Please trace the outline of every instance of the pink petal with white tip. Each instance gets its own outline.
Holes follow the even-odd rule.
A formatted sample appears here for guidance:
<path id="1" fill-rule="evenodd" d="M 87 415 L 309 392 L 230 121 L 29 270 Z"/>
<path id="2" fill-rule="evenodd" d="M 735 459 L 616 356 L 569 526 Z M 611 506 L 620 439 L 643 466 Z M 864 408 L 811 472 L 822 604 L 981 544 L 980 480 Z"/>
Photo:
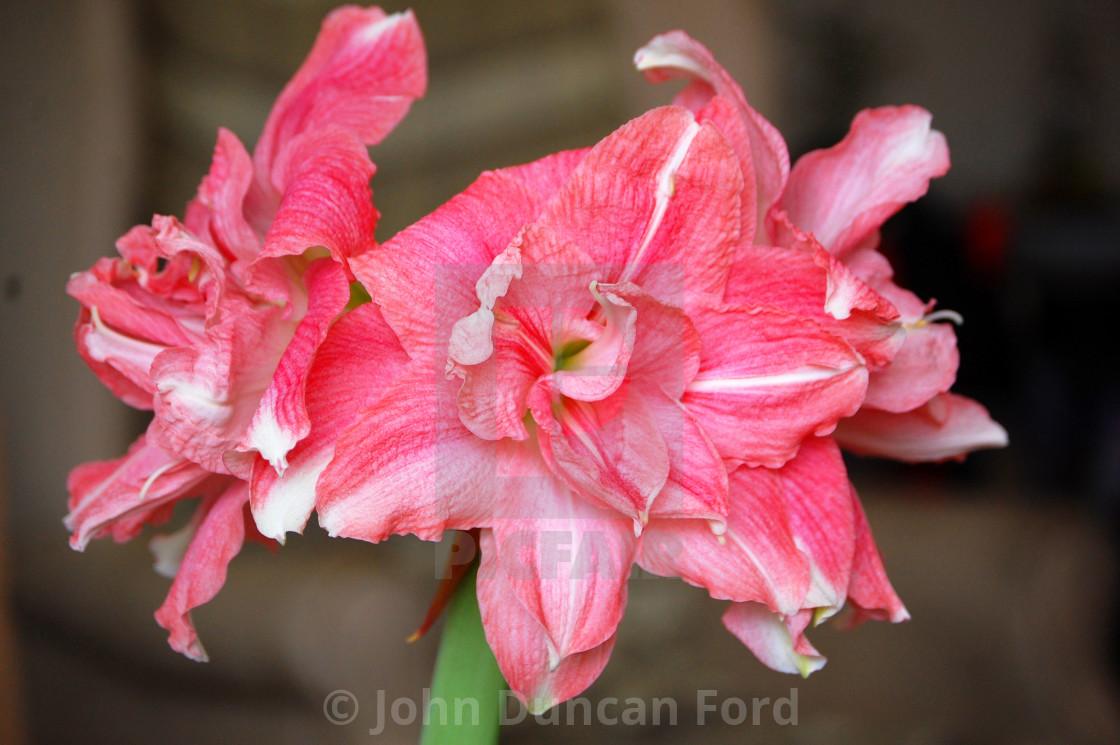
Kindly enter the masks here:
<path id="1" fill-rule="evenodd" d="M 545 629 L 521 604 L 500 565 L 495 540 L 490 531 L 483 530 L 480 537 L 482 556 L 477 585 L 478 599 L 485 634 L 500 669 L 511 689 L 532 713 L 541 713 L 560 702 L 582 693 L 598 676 L 607 663 L 615 641 L 613 636 L 594 648 L 559 658 L 552 652 Z"/>
<path id="2" fill-rule="evenodd" d="M 1007 432 L 991 418 L 986 409 L 976 401 L 953 393 L 942 393 L 913 411 L 894 413 L 866 407 L 837 427 L 836 438 L 844 448 L 858 454 L 893 458 L 908 462 L 933 462 L 953 459 L 962 460 L 967 453 L 979 449 L 1005 447 L 1008 443 Z"/>
<path id="3" fill-rule="evenodd" d="M 811 234 L 834 255 L 841 258 L 863 241 L 904 205 L 924 195 L 931 179 L 945 174 L 949 167 L 949 155 L 944 135 L 930 128 L 931 114 L 915 105 L 864 110 L 857 115 L 847 136 L 835 147 L 806 154 L 795 163 L 779 207 L 798 229 Z"/>
<path id="4" fill-rule="evenodd" d="M 311 432 L 288 454 L 288 466 L 282 477 L 264 458 L 258 457 L 253 465 L 251 506 L 257 527 L 263 535 L 282 541 L 288 531 L 302 532 L 315 503 L 315 488 L 318 478 L 333 456 L 336 441 L 362 411 L 373 404 L 396 378 L 407 363 L 406 355 L 374 304 L 365 304 L 346 314 L 335 323 L 315 355 L 315 361 L 307 378 L 306 403 Z"/>
<path id="5" fill-rule="evenodd" d="M 826 659 L 812 646 L 803 634 L 812 617 L 812 611 L 803 611 L 791 617 L 772 612 L 760 603 L 734 603 L 724 614 L 723 621 L 726 628 L 742 641 L 761 662 L 775 671 L 799 675 L 806 677 L 825 665 Z"/>

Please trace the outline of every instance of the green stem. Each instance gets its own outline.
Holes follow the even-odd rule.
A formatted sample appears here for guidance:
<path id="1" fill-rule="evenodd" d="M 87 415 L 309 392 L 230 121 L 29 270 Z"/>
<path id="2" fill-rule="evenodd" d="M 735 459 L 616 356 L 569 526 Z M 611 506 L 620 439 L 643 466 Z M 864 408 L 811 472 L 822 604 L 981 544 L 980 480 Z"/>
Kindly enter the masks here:
<path id="1" fill-rule="evenodd" d="M 446 742 L 467 745 L 492 745 L 498 741 L 500 718 L 500 693 L 505 687 L 505 682 L 483 632 L 476 591 L 477 563 L 461 581 L 448 607 L 442 638 L 433 676 L 421 745 L 441 745 Z"/>

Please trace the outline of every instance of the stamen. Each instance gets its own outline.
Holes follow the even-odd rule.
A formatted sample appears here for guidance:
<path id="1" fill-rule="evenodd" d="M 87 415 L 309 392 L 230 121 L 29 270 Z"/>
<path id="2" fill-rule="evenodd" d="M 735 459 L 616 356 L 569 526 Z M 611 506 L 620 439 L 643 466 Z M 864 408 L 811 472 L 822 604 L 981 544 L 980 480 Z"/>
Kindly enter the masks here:
<path id="1" fill-rule="evenodd" d="M 922 319 L 924 322 L 929 323 L 943 320 L 947 320 L 958 326 L 963 325 L 964 320 L 960 313 L 953 310 L 943 309 L 927 315 Z"/>
<path id="2" fill-rule="evenodd" d="M 904 328 L 909 329 L 914 329 L 923 327 L 931 323 L 946 320 L 951 322 L 958 326 L 963 325 L 964 321 L 963 317 L 957 312 L 949 309 L 942 309 L 926 315 L 917 321 L 910 323 L 904 324 Z"/>
<path id="3" fill-rule="evenodd" d="M 143 485 L 138 495 L 138 501 L 144 501 L 148 491 L 154 482 L 162 475 L 171 468 L 177 464 L 177 462 L 171 462 L 155 470 L 148 478 Z"/>

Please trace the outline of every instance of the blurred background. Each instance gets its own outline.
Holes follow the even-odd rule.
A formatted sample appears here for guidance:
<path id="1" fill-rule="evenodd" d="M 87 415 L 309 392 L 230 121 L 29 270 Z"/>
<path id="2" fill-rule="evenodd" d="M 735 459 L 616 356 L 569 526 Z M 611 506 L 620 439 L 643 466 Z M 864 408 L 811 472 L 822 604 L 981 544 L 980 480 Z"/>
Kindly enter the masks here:
<path id="1" fill-rule="evenodd" d="M 792 156 L 839 141 L 858 109 L 912 102 L 928 108 L 951 145 L 953 170 L 886 226 L 884 244 L 905 286 L 965 315 L 958 392 L 981 399 L 1011 434 L 1009 450 L 975 454 L 965 463 L 917 468 L 859 460 L 850 463 L 893 582 L 915 619 L 899 628 L 876 623 L 844 635 L 822 627 L 812 638 L 831 663 L 806 681 L 766 671 L 720 624 L 721 605 L 680 582 L 638 577 L 612 662 L 587 697 L 672 697 L 680 702 L 677 726 L 541 725 L 530 720 L 502 731 L 506 742 L 613 741 L 807 743 L 1111 743 L 1120 741 L 1117 544 L 1120 503 L 1120 377 L 1116 372 L 1114 309 L 1120 278 L 1120 7 L 1110 0 L 845 0 L 594 0 L 442 3 L 414 1 L 430 57 L 430 92 L 374 154 L 381 240 L 435 208 L 486 170 L 593 143 L 648 107 L 670 101 L 674 88 L 649 86 L 631 67 L 631 54 L 656 33 L 681 27 L 707 45 L 788 140 Z M 65 528 L 66 474 L 78 462 L 119 456 L 146 421 L 104 391 L 73 350 L 71 330 L 78 308 L 63 292 L 67 277 L 113 251 L 114 238 L 157 213 L 179 215 L 207 170 L 218 125 L 254 143 L 276 94 L 302 61 L 331 3 L 320 0 L 8 0 L 0 5 L 0 475 L 0 598 L 0 743 L 415 742 L 419 728 L 391 726 L 375 739 L 377 691 L 418 699 L 429 678 L 438 635 L 406 645 L 437 584 L 438 547 L 399 538 L 380 546 L 329 540 L 314 526 L 274 555 L 251 545 L 234 561 L 224 592 L 194 615 L 213 662 L 202 666 L 173 654 L 151 616 L 168 589 L 152 570 L 145 543 L 95 542 L 83 556 L 69 551 Z M 718 690 L 715 700 L 789 697 L 797 689 L 797 725 L 696 723 L 696 691 Z M 323 717 L 323 698 L 336 688 L 352 691 L 363 706 L 353 724 L 335 727 Z"/>

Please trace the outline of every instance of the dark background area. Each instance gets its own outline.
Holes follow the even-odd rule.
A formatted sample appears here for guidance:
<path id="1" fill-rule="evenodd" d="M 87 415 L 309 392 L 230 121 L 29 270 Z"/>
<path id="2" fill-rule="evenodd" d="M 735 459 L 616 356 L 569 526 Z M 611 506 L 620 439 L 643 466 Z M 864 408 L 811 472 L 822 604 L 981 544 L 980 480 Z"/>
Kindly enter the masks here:
<path id="1" fill-rule="evenodd" d="M 709 47 L 788 140 L 792 156 L 839 141 L 858 109 L 909 102 L 927 107 L 950 144 L 953 170 L 886 226 L 883 244 L 905 286 L 963 314 L 958 392 L 980 399 L 1009 431 L 1012 447 L 954 464 L 918 467 L 859 460 L 851 463 L 893 581 L 915 619 L 901 628 L 876 624 L 845 635 L 821 628 L 813 638 L 830 664 L 807 681 L 768 672 L 719 625 L 721 605 L 672 580 L 635 579 L 618 649 L 589 696 L 673 696 L 683 703 L 678 727 L 552 727 L 525 722 L 502 733 L 510 743 L 580 739 L 786 743 L 1112 743 L 1119 736 L 1116 543 L 1120 500 L 1120 376 L 1115 365 L 1115 306 L 1120 279 L 1120 7 L 1109 0 L 984 0 L 975 3 L 778 0 L 439 2 L 413 2 L 430 53 L 430 92 L 374 154 L 381 240 L 432 210 L 485 170 L 592 143 L 673 92 L 647 84 L 630 66 L 632 53 L 655 33 L 682 27 Z M 4 656 L 0 709 L 23 724 L 26 742 L 365 742 L 377 691 L 416 698 L 429 677 L 436 638 L 404 646 L 435 587 L 436 548 L 400 538 L 378 547 L 328 539 L 314 528 L 275 554 L 249 546 L 232 566 L 227 587 L 195 617 L 213 662 L 201 666 L 174 655 L 151 617 L 168 585 L 151 571 L 144 539 L 120 547 L 100 540 L 82 556 L 69 551 L 63 526 L 66 472 L 80 462 L 118 456 L 145 422 L 102 388 L 75 353 L 70 334 L 78 306 L 64 294 L 66 278 L 112 252 L 116 236 L 155 213 L 180 214 L 206 171 L 218 125 L 253 143 L 274 98 L 306 54 L 330 3 L 314 0 L 14 1 L 0 4 L 0 450 L 6 458 L 0 514 L 14 658 Z M 785 696 L 799 689 L 798 726 L 694 726 L 696 690 L 719 689 L 720 697 Z M 322 698 L 335 688 L 354 691 L 368 713 L 344 728 L 324 721 Z M 416 727 L 387 730 L 378 742 L 415 741 Z"/>

